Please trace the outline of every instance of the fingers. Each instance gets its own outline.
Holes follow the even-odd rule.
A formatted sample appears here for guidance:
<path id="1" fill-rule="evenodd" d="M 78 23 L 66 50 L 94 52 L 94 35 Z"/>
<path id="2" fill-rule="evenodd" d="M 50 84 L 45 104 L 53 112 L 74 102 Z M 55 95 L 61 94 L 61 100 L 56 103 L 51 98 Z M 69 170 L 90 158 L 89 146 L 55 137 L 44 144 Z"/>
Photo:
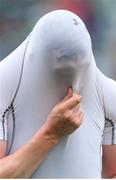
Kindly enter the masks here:
<path id="1" fill-rule="evenodd" d="M 79 104 L 81 100 L 81 96 L 76 94 L 74 95 L 62 104 L 62 108 L 65 109 L 72 109 L 77 105 Z"/>
<path id="2" fill-rule="evenodd" d="M 80 112 L 79 117 L 80 121 L 81 119 L 81 122 L 84 116 L 83 112 Z"/>
<path id="3" fill-rule="evenodd" d="M 67 100 L 72 97 L 73 93 L 72 87 L 71 86 L 68 90 L 67 94 L 61 102 L 65 102 Z"/>
<path id="4" fill-rule="evenodd" d="M 78 113 L 74 113 L 72 110 L 68 110 L 65 114 L 66 119 L 70 119 L 70 123 L 74 125 L 72 126 L 75 126 L 77 128 L 81 125 L 84 115 L 81 109 Z"/>
<path id="5" fill-rule="evenodd" d="M 79 127 L 82 123 L 84 116 L 83 112 L 81 110 L 78 115 L 75 115 L 75 117 L 73 119 L 77 127 Z"/>
<path id="6" fill-rule="evenodd" d="M 81 103 L 79 103 L 71 110 L 75 113 L 80 112 L 81 107 Z"/>

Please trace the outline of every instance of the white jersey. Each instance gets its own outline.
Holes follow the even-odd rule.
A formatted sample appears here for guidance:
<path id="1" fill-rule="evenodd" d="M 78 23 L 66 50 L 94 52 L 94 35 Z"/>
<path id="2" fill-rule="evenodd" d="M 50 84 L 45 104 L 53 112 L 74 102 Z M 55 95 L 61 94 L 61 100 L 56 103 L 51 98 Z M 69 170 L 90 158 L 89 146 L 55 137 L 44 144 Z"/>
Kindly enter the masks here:
<path id="1" fill-rule="evenodd" d="M 8 141 L 7 153 L 10 149 L 10 154 L 17 150 L 31 138 L 34 134 L 45 122 L 49 113 L 56 103 L 60 101 L 65 95 L 69 86 L 72 86 L 74 91 L 82 95 L 82 107 L 84 114 L 84 119 L 82 125 L 72 134 L 62 139 L 60 143 L 53 148 L 48 154 L 46 158 L 41 165 L 33 175 L 32 178 L 101 178 L 102 144 L 116 144 L 116 112 L 115 108 L 116 96 L 116 82 L 104 76 L 98 69 L 95 62 L 92 50 L 90 36 L 84 24 L 78 16 L 71 12 L 64 10 L 56 10 L 46 15 L 40 19 L 29 36 L 27 38 L 16 50 L 2 61 L 0 63 L 0 139 Z"/>

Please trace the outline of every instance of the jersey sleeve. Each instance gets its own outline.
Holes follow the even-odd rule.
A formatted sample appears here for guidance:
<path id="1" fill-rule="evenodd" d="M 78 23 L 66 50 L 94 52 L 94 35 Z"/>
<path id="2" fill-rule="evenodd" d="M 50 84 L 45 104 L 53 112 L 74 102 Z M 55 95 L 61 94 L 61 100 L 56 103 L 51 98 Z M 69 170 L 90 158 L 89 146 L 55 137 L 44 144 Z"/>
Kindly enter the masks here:
<path id="1" fill-rule="evenodd" d="M 103 87 L 102 85 L 103 94 L 104 108 L 105 122 L 103 134 L 103 140 L 102 144 L 107 145 L 111 145 L 116 144 L 116 81 L 113 80 L 109 78 L 105 77 L 104 78 L 103 80 L 102 78 L 102 83 Z"/>

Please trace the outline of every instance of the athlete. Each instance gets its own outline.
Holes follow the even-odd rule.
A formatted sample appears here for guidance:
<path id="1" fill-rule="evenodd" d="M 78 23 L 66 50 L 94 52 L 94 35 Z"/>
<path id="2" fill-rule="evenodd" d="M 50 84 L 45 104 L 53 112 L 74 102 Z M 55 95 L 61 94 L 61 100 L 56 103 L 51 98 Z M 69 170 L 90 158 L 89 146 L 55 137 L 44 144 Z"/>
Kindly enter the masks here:
<path id="1" fill-rule="evenodd" d="M 85 25 L 79 17 L 73 13 L 65 10 L 57 10 L 47 14 L 41 18 L 25 41 L 11 54 L 0 63 L 0 139 L 1 137 L 0 146 L 1 157 L 0 164 L 0 177 L 22 177 L 45 178 L 98 178 L 105 177 L 112 178 L 116 173 L 116 134 L 115 130 L 116 122 L 116 114 L 114 102 L 116 102 L 116 82 L 103 75 L 99 70 L 96 65 L 92 49 L 90 36 Z M 72 87 L 63 101 L 61 100 L 69 87 Z M 81 94 L 82 98 L 77 94 Z M 61 102 L 57 104 L 60 100 Z M 83 118 L 83 123 L 81 123 Z"/>

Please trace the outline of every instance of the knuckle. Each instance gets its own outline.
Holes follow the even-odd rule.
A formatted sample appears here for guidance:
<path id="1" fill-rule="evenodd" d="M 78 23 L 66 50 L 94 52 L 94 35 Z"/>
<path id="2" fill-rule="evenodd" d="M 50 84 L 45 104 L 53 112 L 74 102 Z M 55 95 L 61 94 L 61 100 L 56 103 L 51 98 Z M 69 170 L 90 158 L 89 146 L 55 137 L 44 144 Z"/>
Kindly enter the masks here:
<path id="1" fill-rule="evenodd" d="M 73 102 L 75 105 L 75 106 L 80 104 L 80 101 L 79 101 L 77 96 L 75 96 L 74 95 Z"/>
<path id="2" fill-rule="evenodd" d="M 82 123 L 82 121 L 79 121 L 77 126 L 80 127 Z"/>
<path id="3" fill-rule="evenodd" d="M 80 108 L 81 108 L 81 104 L 80 102 L 77 106 Z"/>
<path id="4" fill-rule="evenodd" d="M 80 127 L 81 123 L 82 125 L 82 120 L 81 119 L 77 119 L 76 122 L 75 122 L 77 127 Z"/>
<path id="5" fill-rule="evenodd" d="M 78 110 L 79 114 L 83 113 L 83 111 L 81 107 L 81 105 Z"/>
<path id="6" fill-rule="evenodd" d="M 61 105 L 57 106 L 56 106 L 54 110 L 54 112 L 61 113 L 65 112 L 64 111 L 64 107 Z"/>
<path id="7" fill-rule="evenodd" d="M 80 99 L 78 95 L 76 93 L 75 97 L 76 101 L 80 102 Z"/>
<path id="8" fill-rule="evenodd" d="M 80 114 L 83 114 L 83 112 L 81 108 L 80 110 Z"/>
<path id="9" fill-rule="evenodd" d="M 72 117 L 71 111 L 69 110 L 65 112 L 64 115 L 66 118 L 71 119 Z"/>

